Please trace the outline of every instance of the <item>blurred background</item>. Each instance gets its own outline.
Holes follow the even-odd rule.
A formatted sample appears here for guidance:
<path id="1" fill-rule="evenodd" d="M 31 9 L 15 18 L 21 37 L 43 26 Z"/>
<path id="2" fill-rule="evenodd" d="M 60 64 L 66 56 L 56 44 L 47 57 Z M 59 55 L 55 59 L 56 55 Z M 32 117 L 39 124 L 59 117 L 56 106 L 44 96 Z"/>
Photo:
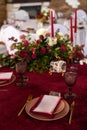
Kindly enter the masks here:
<path id="1" fill-rule="evenodd" d="M 25 10 L 29 13 L 29 17 L 33 19 L 33 18 L 37 18 L 36 17 L 41 11 L 41 10 L 49 8 L 55 9 L 54 10 L 57 12 L 55 13 L 59 12 L 59 17 L 61 17 L 61 12 L 63 15 L 63 17 L 67 17 L 65 18 L 69 17 L 69 16 L 73 11 L 75 8 L 80 9 L 82 9 L 87 12 L 87 0 L 72 0 L 74 1 L 68 0 L 31 0 L 33 1 L 29 0 L 0 0 L 0 26 L 2 25 L 4 20 L 9 19 L 13 17 L 14 17 L 14 13 L 18 10 L 21 9 Z"/>

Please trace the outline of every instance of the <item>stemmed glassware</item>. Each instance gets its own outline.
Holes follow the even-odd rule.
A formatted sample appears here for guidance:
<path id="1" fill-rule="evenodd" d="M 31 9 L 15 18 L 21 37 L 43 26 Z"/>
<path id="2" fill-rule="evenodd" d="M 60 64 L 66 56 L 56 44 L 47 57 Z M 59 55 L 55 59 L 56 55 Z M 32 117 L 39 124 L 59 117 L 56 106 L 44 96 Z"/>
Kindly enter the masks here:
<path id="1" fill-rule="evenodd" d="M 66 84 L 67 85 L 69 90 L 68 93 L 67 92 L 64 96 L 65 99 L 75 99 L 76 98 L 76 94 L 72 92 L 72 89 L 76 83 L 77 79 L 77 68 L 73 66 L 72 66 L 65 72 L 64 79 L 64 80 Z"/>
<path id="2" fill-rule="evenodd" d="M 27 68 L 27 64 L 26 61 L 21 61 L 22 62 L 18 62 L 16 65 L 16 72 L 17 72 L 19 76 L 16 83 L 17 86 L 25 86 L 26 85 L 26 81 L 29 79 L 23 74 L 25 73 Z"/>

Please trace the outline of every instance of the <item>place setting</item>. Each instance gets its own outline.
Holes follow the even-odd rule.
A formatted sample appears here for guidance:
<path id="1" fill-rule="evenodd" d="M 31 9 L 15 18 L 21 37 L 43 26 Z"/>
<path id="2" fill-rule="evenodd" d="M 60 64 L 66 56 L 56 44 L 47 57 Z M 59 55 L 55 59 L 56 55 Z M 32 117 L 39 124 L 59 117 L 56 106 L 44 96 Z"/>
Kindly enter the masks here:
<path id="1" fill-rule="evenodd" d="M 64 117 L 68 114 L 69 110 L 69 105 L 67 101 L 65 100 L 60 96 L 56 95 L 52 95 L 53 93 L 50 95 L 51 94 L 47 95 L 42 95 L 38 97 L 34 98 L 26 103 L 25 108 L 26 113 L 31 117 L 38 120 L 45 121 L 52 121 L 60 119 Z"/>
<path id="2" fill-rule="evenodd" d="M 75 85 L 77 81 L 78 73 L 78 68 L 75 66 L 71 65 L 70 67 L 66 67 L 66 72 L 65 70 L 63 79 L 65 83 L 65 84 L 68 88 L 68 92 L 66 93 L 62 96 L 60 92 L 53 91 L 49 91 L 51 92 L 47 95 L 46 94 L 42 95 L 39 95 L 41 96 L 32 99 L 26 103 L 25 108 L 26 113 L 31 117 L 38 120 L 45 121 L 52 121 L 60 119 L 64 117 L 68 114 L 69 114 L 69 122 L 67 123 L 71 124 L 72 119 L 73 111 L 75 104 L 76 94 L 72 92 L 72 90 Z"/>
<path id="3" fill-rule="evenodd" d="M 50 91 L 49 94 L 44 94 L 37 97 L 33 98 L 30 96 L 28 96 L 29 98 L 28 97 L 24 105 L 18 114 L 19 117 L 24 109 L 26 110 L 24 111 L 28 114 L 27 115 L 35 119 L 43 121 L 52 121 L 60 119 L 64 117 L 68 114 L 69 114 L 69 124 L 71 124 L 73 109 L 75 105 L 75 102 L 76 94 L 72 92 L 72 90 L 75 85 L 77 81 L 78 75 L 78 68 L 76 66 L 72 65 L 68 66 L 66 66 L 64 70 L 64 72 L 62 70 L 60 71 L 64 73 L 63 77 L 63 79 L 65 83 L 66 87 L 68 87 L 68 92 L 63 95 L 62 96 L 61 92 L 54 91 Z M 26 69 L 26 64 L 22 63 L 20 67 L 20 64 L 16 64 L 16 72 L 18 72 L 20 76 L 20 73 L 22 75 L 21 76 L 24 76 L 24 73 Z M 22 82 L 17 82 L 18 87 L 19 86 L 22 85 L 20 86 L 25 86 L 25 82 L 22 80 L 24 80 L 23 77 L 21 79 L 20 81 Z M 21 73 L 19 72 L 23 72 L 23 74 Z M 68 102 L 69 101 L 71 102 Z"/>
<path id="4" fill-rule="evenodd" d="M 15 74 L 14 76 L 13 72 L 0 72 L 0 87 L 2 87 L 10 84 L 14 82 L 16 79 Z"/>

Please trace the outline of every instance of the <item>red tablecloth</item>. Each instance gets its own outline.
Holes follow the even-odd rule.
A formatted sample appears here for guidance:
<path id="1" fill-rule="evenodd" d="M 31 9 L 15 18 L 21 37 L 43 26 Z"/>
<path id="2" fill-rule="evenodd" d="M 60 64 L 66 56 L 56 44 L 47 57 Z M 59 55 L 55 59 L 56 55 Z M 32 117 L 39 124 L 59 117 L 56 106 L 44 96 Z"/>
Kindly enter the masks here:
<path id="1" fill-rule="evenodd" d="M 77 97 L 75 101 L 75 106 L 73 115 L 72 124 L 70 125 L 68 124 L 69 114 L 62 118 L 58 120 L 54 121 L 41 121 L 34 119 L 26 114 L 25 110 L 19 117 L 17 115 L 21 108 L 25 102 L 28 95 L 31 94 L 33 95 L 33 98 L 40 96 L 42 94 L 47 94 L 51 91 L 55 91 L 60 92 L 62 93 L 62 97 L 68 90 L 68 89 L 61 74 L 54 73 L 53 75 L 49 75 L 49 73 L 47 72 L 40 74 L 33 72 L 34 73 L 27 72 L 26 74 L 28 75 L 29 79 L 28 85 L 25 87 L 17 87 L 15 84 L 15 82 L 7 86 L 1 87 L 0 88 L 1 89 L 7 89 L 7 91 L 0 91 L 0 130 L 51 130 L 49 129 L 56 130 L 87 130 L 87 65 L 82 65 L 84 66 L 77 65 L 78 67 L 78 79 L 74 88 L 73 87 L 73 92 L 75 92 L 77 96 Z M 0 68 L 0 72 L 3 71 L 13 71 L 15 75 L 17 75 L 16 74 L 15 70 L 12 70 L 8 68 Z"/>

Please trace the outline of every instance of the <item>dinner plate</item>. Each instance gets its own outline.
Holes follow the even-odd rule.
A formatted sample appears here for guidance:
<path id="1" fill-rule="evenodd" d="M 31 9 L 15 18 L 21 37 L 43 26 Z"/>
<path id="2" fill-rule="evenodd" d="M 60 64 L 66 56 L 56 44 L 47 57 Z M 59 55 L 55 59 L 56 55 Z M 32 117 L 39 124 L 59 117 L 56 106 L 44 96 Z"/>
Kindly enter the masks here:
<path id="1" fill-rule="evenodd" d="M 1 79 L 0 83 L 0 87 L 8 85 L 14 82 L 16 78 L 14 74 L 10 80 L 4 80 L 2 81 Z"/>
<path id="2" fill-rule="evenodd" d="M 61 102 L 56 110 L 55 114 L 53 118 L 49 118 L 45 116 L 38 114 L 30 112 L 31 109 L 36 102 L 37 102 L 38 98 L 35 98 L 33 99 L 26 104 L 25 109 L 26 113 L 33 118 L 37 119 L 38 120 L 47 121 L 51 121 L 56 120 L 62 118 L 68 114 L 69 110 L 69 105 L 65 100 L 61 100 Z"/>

